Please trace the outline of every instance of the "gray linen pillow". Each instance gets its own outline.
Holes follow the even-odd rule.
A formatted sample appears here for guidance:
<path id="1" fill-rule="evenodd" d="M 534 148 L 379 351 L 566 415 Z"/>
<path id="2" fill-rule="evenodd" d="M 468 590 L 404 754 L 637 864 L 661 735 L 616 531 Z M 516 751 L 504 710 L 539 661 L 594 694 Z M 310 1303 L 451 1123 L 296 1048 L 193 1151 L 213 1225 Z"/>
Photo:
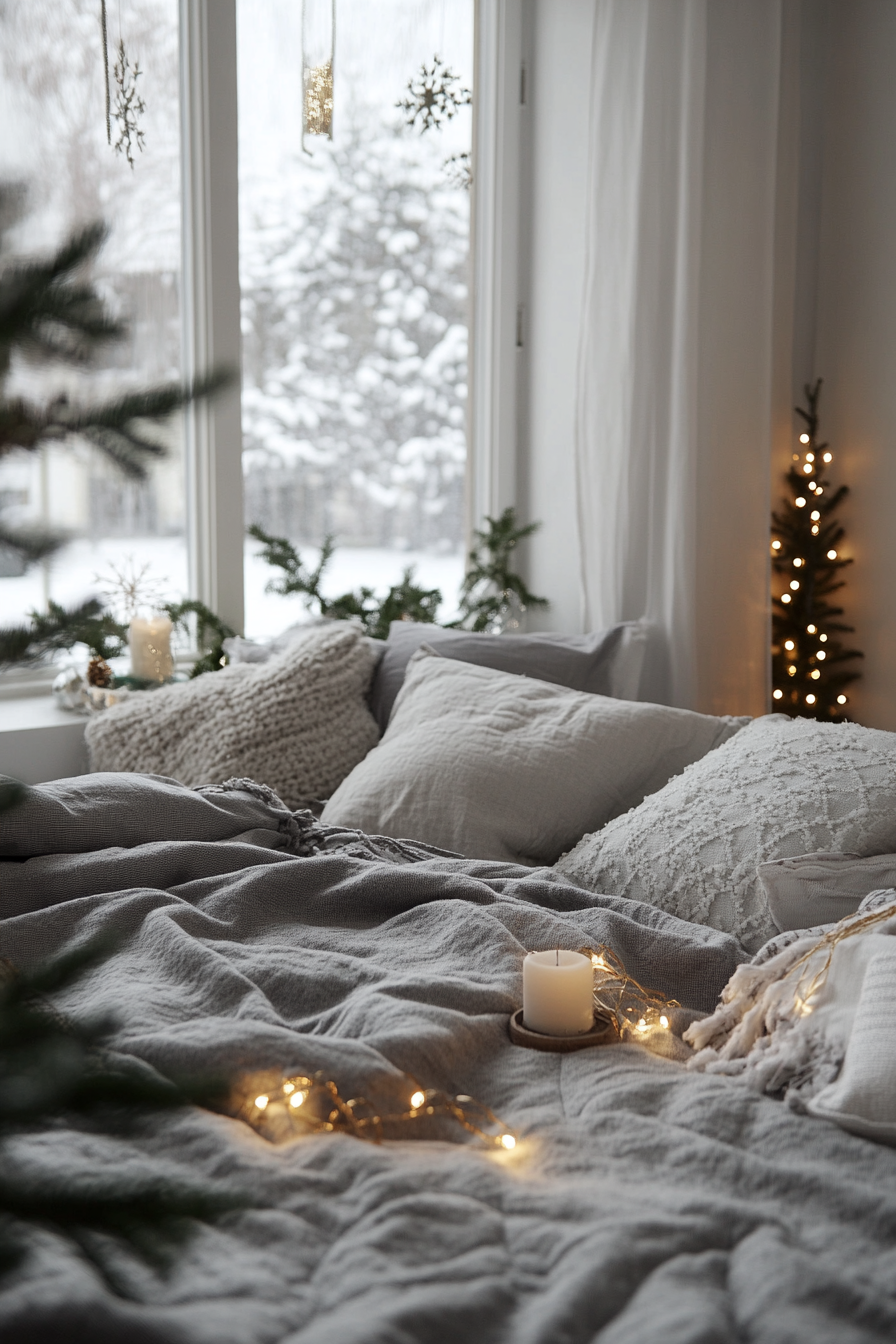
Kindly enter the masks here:
<path id="1" fill-rule="evenodd" d="M 775 860 L 758 865 L 757 874 L 772 918 L 780 931 L 801 930 L 821 924 L 834 923 L 856 911 L 864 898 L 873 891 L 896 888 L 896 854 L 876 855 L 865 858 L 853 853 L 830 853 L 822 852 Z"/>
<path id="2" fill-rule="evenodd" d="M 322 812 L 322 821 L 395 837 L 415 839 L 471 857 L 533 864 L 551 863 L 581 835 L 628 808 L 743 727 L 745 719 L 717 718 L 655 705 L 612 699 L 441 657 L 424 647 L 412 657 L 384 739 L 341 784 Z"/>
<path id="3" fill-rule="evenodd" d="M 686 919 L 734 934 L 752 952 L 777 933 L 757 871 L 758 864 L 820 850 L 872 855 L 896 850 L 896 734 L 848 723 L 835 725 L 771 715 L 752 722 L 720 750 L 702 758 L 631 812 L 614 820 L 601 831 L 587 836 L 556 865 L 557 871 L 589 890 L 643 901 Z"/>
<path id="4" fill-rule="evenodd" d="M 578 636 L 548 633 L 525 635 L 496 635 L 449 629 L 415 622 L 397 621 L 391 623 L 387 642 L 371 686 L 370 705 L 381 731 L 385 732 L 410 659 L 424 643 L 432 647 L 444 657 L 522 675 L 575 690 L 625 699 L 636 699 L 646 643 L 646 628 L 642 622 L 623 622 L 601 632 Z"/>
<path id="5" fill-rule="evenodd" d="M 265 663 L 232 665 L 189 682 L 139 694 L 87 721 L 86 736 L 93 770 L 129 771 L 167 776 L 189 786 L 220 783 L 234 776 L 251 778 L 272 788 L 289 807 L 297 808 L 329 795 L 378 739 L 378 730 L 365 701 L 375 659 L 368 642 L 356 627 L 346 621 L 311 627 Z"/>

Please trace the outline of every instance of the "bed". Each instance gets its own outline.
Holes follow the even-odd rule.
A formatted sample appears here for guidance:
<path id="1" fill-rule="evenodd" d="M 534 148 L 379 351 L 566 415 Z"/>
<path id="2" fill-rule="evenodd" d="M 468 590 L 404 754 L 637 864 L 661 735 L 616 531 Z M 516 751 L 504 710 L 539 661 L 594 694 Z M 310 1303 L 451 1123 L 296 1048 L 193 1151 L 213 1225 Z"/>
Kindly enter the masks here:
<path id="1" fill-rule="evenodd" d="M 81 1244 L 48 1219 L 26 1227 L 26 1258 L 0 1278 L 0 1335 L 11 1344 L 50 1340 L 345 1344 L 355 1341 L 594 1341 L 863 1341 L 896 1339 L 896 1150 L 810 1116 L 724 1074 L 701 1072 L 628 1041 L 561 1055 L 513 1045 L 507 1019 L 521 1003 L 523 954 L 529 949 L 609 945 L 637 980 L 699 1015 L 711 1013 L 724 986 L 756 949 L 755 835 L 744 836 L 742 797 L 731 805 L 753 860 L 742 864 L 717 813 L 736 901 L 697 923 L 654 899 L 649 850 L 671 815 L 672 839 L 651 861 L 668 879 L 690 793 L 722 757 L 767 730 L 728 722 L 703 741 L 696 760 L 603 826 L 558 862 L 456 856 L 430 840 L 373 834 L 282 801 L 270 788 L 246 778 L 191 787 L 152 773 L 103 772 L 39 787 L 0 820 L 0 953 L 22 973 L 99 939 L 108 953 L 51 1000 L 64 1022 L 108 1021 L 105 1051 L 122 1066 L 165 1078 L 227 1076 L 240 1104 L 192 1105 L 148 1115 L 126 1136 L 68 1117 L 3 1139 L 2 1163 L 21 1178 L 93 1191 L 114 1180 L 140 1192 L 179 1183 L 231 1199 L 233 1208 L 194 1223 L 166 1269 L 154 1266 L 113 1236 Z M 342 1133 L 302 1135 L 273 1143 L 245 1108 L 253 1080 L 321 1074 L 345 1096 L 385 1096 L 401 1107 L 423 1088 L 474 1099 L 490 1110 L 515 1146 L 486 1145 L 457 1124 L 433 1134 L 411 1128 L 376 1144 Z M 869 802 L 869 770 L 879 784 L 881 766 L 854 763 L 859 803 L 828 810 L 828 848 L 885 854 L 894 808 Z M 772 786 L 769 806 L 784 806 L 805 850 L 821 837 Z M 617 894 L 593 890 L 616 872 Z M 641 857 L 625 878 L 636 839 Z"/>

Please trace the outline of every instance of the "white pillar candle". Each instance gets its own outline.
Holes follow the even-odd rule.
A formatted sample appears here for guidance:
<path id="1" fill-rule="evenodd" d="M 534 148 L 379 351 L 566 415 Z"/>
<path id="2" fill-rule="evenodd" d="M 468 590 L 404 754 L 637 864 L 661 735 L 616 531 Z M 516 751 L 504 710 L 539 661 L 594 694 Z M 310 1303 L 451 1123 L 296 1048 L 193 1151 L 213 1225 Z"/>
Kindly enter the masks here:
<path id="1" fill-rule="evenodd" d="M 593 998 L 593 971 L 590 959 L 580 953 L 560 950 L 528 953 L 523 962 L 523 1024 L 531 1030 L 553 1036 L 577 1035 L 590 1030 L 594 1023 Z"/>
<path id="2" fill-rule="evenodd" d="M 172 676 L 173 666 L 171 647 L 172 621 L 166 616 L 155 616 L 147 618 L 136 617 L 131 620 L 129 628 L 129 643 L 132 675 L 137 678 L 162 682 Z"/>

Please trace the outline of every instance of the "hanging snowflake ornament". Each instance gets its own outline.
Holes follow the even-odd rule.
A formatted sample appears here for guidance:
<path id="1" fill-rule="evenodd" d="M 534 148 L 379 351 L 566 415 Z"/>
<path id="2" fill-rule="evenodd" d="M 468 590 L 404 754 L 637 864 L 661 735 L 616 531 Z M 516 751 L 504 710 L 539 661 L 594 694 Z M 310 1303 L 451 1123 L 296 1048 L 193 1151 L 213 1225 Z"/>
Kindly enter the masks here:
<path id="1" fill-rule="evenodd" d="M 472 91 L 462 85 L 460 79 L 436 53 L 430 67 L 424 62 L 418 74 L 408 82 L 408 96 L 397 102 L 396 106 L 404 112 L 408 128 L 414 128 L 418 123 L 421 134 L 433 127 L 439 128 L 447 121 L 452 119 L 462 107 L 472 105 Z"/>
<path id="2" fill-rule="evenodd" d="M 137 82 L 142 73 L 137 62 L 132 67 L 128 59 L 124 40 L 120 39 L 113 74 L 116 88 L 114 107 L 114 118 L 117 124 L 118 138 L 114 147 L 117 152 L 124 153 L 132 170 L 135 166 L 134 148 L 142 152 L 144 146 L 144 134 L 139 124 L 139 118 L 145 113 L 145 105 L 137 90 Z"/>
<path id="3" fill-rule="evenodd" d="M 464 151 L 451 156 L 444 162 L 443 167 L 447 178 L 452 186 L 469 190 L 472 185 L 472 156 L 470 151 Z"/>

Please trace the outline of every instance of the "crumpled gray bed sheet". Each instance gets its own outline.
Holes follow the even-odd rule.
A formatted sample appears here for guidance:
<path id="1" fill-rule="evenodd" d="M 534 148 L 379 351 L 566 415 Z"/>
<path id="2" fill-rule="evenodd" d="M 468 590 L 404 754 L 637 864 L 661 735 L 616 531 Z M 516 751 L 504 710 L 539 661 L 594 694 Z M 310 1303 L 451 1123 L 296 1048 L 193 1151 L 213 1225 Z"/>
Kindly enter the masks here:
<path id="1" fill-rule="evenodd" d="M 8 1158 L 37 1173 L 61 1170 L 88 1184 L 125 1172 L 137 1187 L 162 1173 L 250 1194 L 252 1206 L 197 1227 L 166 1276 L 122 1255 L 129 1296 L 114 1294 L 74 1245 L 48 1226 L 35 1232 L 26 1263 L 0 1281 L 0 1337 L 8 1344 L 71 1341 L 333 1344 L 463 1341 L 566 1343 L 896 1340 L 896 1152 L 797 1113 L 729 1078 L 701 1075 L 628 1044 L 558 1056 L 521 1049 L 507 1039 L 507 1016 L 521 1001 L 521 960 L 526 949 L 608 942 L 636 976 L 695 1009 L 708 1010 L 744 951 L 731 939 L 640 904 L 585 893 L 550 872 L 441 856 L 423 847 L 325 830 L 255 786 L 193 791 L 154 777 L 97 775 L 36 788 L 22 807 L 0 818 L 0 952 L 23 968 L 103 933 L 120 940 L 115 954 L 55 1001 L 74 1020 L 107 1013 L 117 1021 L 110 1045 L 166 1074 L 274 1067 L 326 1071 L 350 1096 L 390 1072 L 481 1099 L 522 1136 L 514 1154 L 487 1153 L 463 1142 L 367 1144 L 338 1134 L 273 1146 L 238 1120 L 195 1107 L 151 1119 L 136 1138 L 105 1138 L 78 1126 L 17 1138 Z"/>

